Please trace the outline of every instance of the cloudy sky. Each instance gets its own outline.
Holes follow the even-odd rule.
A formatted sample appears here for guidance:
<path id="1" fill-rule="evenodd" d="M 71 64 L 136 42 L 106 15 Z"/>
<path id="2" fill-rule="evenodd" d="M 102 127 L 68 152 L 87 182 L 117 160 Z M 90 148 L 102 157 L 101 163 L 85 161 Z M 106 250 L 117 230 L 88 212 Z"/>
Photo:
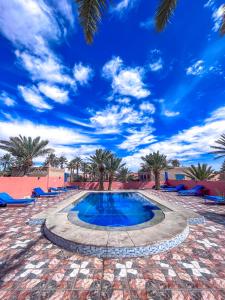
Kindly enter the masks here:
<path id="1" fill-rule="evenodd" d="M 134 171 L 140 163 L 140 157 L 150 152 L 159 150 L 170 158 L 177 158 L 185 165 L 198 162 L 207 162 L 218 168 L 223 161 L 216 160 L 208 153 L 212 144 L 225 130 L 225 38 L 221 38 L 218 32 L 223 12 L 222 1 L 217 0 L 180 1 L 171 22 L 163 33 L 157 33 L 154 28 L 153 18 L 158 1 L 123 0 L 114 2 L 105 16 L 93 43 L 90 47 L 85 42 L 77 18 L 76 7 L 73 0 L 12 0 L 0 1 L 0 135 L 3 139 L 20 134 L 32 136 L 39 136 L 50 141 L 51 146 L 55 148 L 57 154 L 63 154 L 70 158 L 77 155 L 84 157 L 90 155 L 98 147 L 111 149 L 124 159 Z"/>

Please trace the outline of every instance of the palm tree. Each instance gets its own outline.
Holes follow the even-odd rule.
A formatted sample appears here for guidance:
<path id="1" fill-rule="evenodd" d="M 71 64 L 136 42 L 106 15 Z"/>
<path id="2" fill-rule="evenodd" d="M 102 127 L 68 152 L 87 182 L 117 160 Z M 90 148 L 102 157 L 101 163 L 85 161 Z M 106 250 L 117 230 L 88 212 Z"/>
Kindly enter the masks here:
<path id="1" fill-rule="evenodd" d="M 76 167 L 76 166 L 73 160 L 71 160 L 67 165 L 67 167 L 70 171 L 70 180 L 72 183 L 74 176 L 74 171 Z"/>
<path id="2" fill-rule="evenodd" d="M 106 168 L 106 162 L 109 158 L 112 155 L 110 151 L 101 149 L 97 149 L 94 155 L 90 156 L 90 162 L 95 163 L 97 166 L 99 174 L 99 190 L 104 190 L 104 175 Z"/>
<path id="3" fill-rule="evenodd" d="M 200 164 L 199 162 L 196 168 L 194 165 L 191 165 L 191 167 L 188 167 L 186 171 L 183 172 L 187 175 L 186 176 L 194 180 L 200 180 L 198 181 L 204 180 L 208 180 L 214 177 L 215 175 L 215 171 L 211 168 L 213 167 L 206 165 L 208 164 Z"/>
<path id="4" fill-rule="evenodd" d="M 33 139 L 32 137 L 27 137 L 19 135 L 18 137 L 10 137 L 9 140 L 10 141 L 0 140 L 0 149 L 2 149 L 6 151 L 11 154 L 11 155 L 22 163 L 22 167 L 24 174 L 25 175 L 26 175 L 29 169 L 33 164 L 33 159 L 39 157 L 39 156 L 43 156 L 52 152 L 52 149 L 45 147 L 50 143 L 46 140 L 41 140 L 40 136 Z"/>
<path id="5" fill-rule="evenodd" d="M 108 190 L 111 190 L 112 188 L 112 183 L 116 172 L 121 169 L 121 168 L 125 166 L 125 163 L 121 164 L 122 158 L 119 158 L 114 155 L 111 155 L 106 161 L 105 163 L 106 169 L 108 173 L 108 182 L 109 182 L 108 186 Z"/>
<path id="6" fill-rule="evenodd" d="M 225 157 L 225 134 L 222 134 L 220 138 L 214 142 L 219 145 L 217 146 L 212 146 L 210 147 L 217 150 L 210 152 L 216 155 L 219 155 L 215 158 L 218 158 Z"/>
<path id="7" fill-rule="evenodd" d="M 172 167 L 180 167 L 180 161 L 177 159 L 171 159 L 169 162 L 171 163 Z"/>
<path id="8" fill-rule="evenodd" d="M 223 163 L 222 164 L 222 165 L 220 169 L 220 173 L 225 173 L 225 159 Z"/>
<path id="9" fill-rule="evenodd" d="M 67 163 L 67 160 L 65 156 L 61 155 L 58 159 L 58 162 L 61 169 L 65 169 L 64 168 Z"/>
<path id="10" fill-rule="evenodd" d="M 159 190 L 160 188 L 160 172 L 168 167 L 167 164 L 166 156 L 162 154 L 159 153 L 159 151 L 151 153 L 150 154 L 140 158 L 149 166 L 149 169 L 151 169 L 154 175 L 155 179 L 155 189 Z"/>
<path id="11" fill-rule="evenodd" d="M 98 165 L 95 163 L 91 163 L 87 164 L 87 172 L 89 175 L 89 177 L 91 181 L 95 181 L 97 176 L 99 172 L 98 171 Z"/>
<path id="12" fill-rule="evenodd" d="M 76 157 L 72 160 L 75 166 L 76 170 L 76 175 L 78 179 L 79 176 L 79 170 L 81 166 L 82 160 L 80 157 Z"/>
<path id="13" fill-rule="evenodd" d="M 87 177 L 88 167 L 88 163 L 84 161 L 82 161 L 81 164 L 81 170 L 83 173 L 83 180 L 86 181 Z"/>
<path id="14" fill-rule="evenodd" d="M 45 160 L 44 165 L 45 166 L 49 165 L 53 167 L 56 167 L 56 169 L 59 165 L 59 161 L 57 157 L 54 153 L 50 153 Z"/>
<path id="15" fill-rule="evenodd" d="M 11 155 L 7 153 L 8 154 L 4 154 L 1 158 L 0 156 L 0 164 L 2 167 L 2 171 L 5 172 L 12 166 L 13 160 Z"/>
<path id="16" fill-rule="evenodd" d="M 127 182 L 129 180 L 130 176 L 130 172 L 128 168 L 124 167 L 121 167 L 123 168 L 120 168 L 117 176 L 117 179 L 122 182 Z"/>
<path id="17" fill-rule="evenodd" d="M 98 29 L 98 25 L 102 18 L 103 13 L 107 9 L 108 3 L 106 0 L 99 1 L 97 0 L 75 0 L 78 6 L 78 15 L 80 23 L 83 28 L 86 41 L 90 44 L 93 42 L 93 38 Z M 157 9 L 155 18 L 155 22 L 157 31 L 163 31 L 170 19 L 177 5 L 178 0 L 161 0 Z M 221 35 L 225 35 L 225 12 L 220 30 Z M 225 11 L 225 7 L 224 10 Z"/>

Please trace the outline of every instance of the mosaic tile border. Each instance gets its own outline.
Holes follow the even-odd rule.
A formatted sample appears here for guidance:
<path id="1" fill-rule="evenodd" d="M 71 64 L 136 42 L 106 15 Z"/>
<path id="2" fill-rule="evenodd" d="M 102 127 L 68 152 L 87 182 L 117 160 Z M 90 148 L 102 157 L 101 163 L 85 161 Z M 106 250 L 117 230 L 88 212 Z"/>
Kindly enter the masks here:
<path id="1" fill-rule="evenodd" d="M 156 244 L 139 247 L 102 247 L 87 245 L 78 244 L 62 238 L 49 231 L 47 227 L 44 224 L 43 232 L 48 239 L 56 245 L 65 249 L 72 252 L 78 252 L 79 254 L 98 257 L 101 258 L 113 258 L 136 257 L 142 257 L 155 254 L 161 253 L 169 250 L 177 246 L 184 241 L 187 237 L 189 233 L 189 226 L 186 227 L 183 232 L 171 239 L 160 242 Z"/>

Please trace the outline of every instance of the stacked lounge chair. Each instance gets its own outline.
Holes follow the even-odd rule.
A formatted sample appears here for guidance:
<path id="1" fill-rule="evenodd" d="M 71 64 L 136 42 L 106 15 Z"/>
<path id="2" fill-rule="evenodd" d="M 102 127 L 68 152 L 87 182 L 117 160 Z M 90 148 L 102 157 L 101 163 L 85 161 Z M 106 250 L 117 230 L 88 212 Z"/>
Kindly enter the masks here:
<path id="1" fill-rule="evenodd" d="M 167 192 L 177 192 L 185 190 L 184 189 L 184 184 L 180 184 L 174 187 L 170 186 L 169 186 L 162 189 L 162 191 Z"/>
<path id="2" fill-rule="evenodd" d="M 68 189 L 63 187 L 57 187 L 59 188 L 51 187 L 49 189 L 50 192 L 63 192 L 63 193 L 68 191 Z"/>
<path id="3" fill-rule="evenodd" d="M 207 201 L 212 201 L 216 204 L 224 203 L 225 205 L 225 197 L 221 196 L 207 195 L 204 196 L 205 203 L 207 203 Z"/>
<path id="4" fill-rule="evenodd" d="M 32 198 L 26 199 L 16 199 L 12 198 L 9 194 L 5 193 L 0 193 L 0 203 L 5 204 L 8 206 L 8 205 L 12 206 L 25 205 L 33 204 L 35 201 L 36 200 Z"/>
<path id="5" fill-rule="evenodd" d="M 39 187 L 35 188 L 33 190 L 33 196 L 36 197 L 54 197 L 60 194 L 58 193 L 60 192 L 45 192 Z"/>
<path id="6" fill-rule="evenodd" d="M 204 188 L 205 187 L 201 185 L 197 185 L 191 189 L 187 190 L 182 190 L 178 191 L 178 194 L 182 196 L 202 196 Z"/>

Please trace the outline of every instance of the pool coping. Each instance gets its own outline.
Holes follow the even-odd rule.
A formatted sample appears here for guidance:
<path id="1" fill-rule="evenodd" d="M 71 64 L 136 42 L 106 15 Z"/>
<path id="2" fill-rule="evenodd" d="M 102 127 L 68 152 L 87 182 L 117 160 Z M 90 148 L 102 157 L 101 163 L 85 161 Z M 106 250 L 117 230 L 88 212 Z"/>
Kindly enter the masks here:
<path id="1" fill-rule="evenodd" d="M 143 190 L 120 190 L 111 192 L 138 192 L 147 198 L 169 209 L 164 211 L 165 217 L 161 222 L 154 226 L 139 229 L 127 230 L 100 230 L 93 228 L 85 228 L 72 223 L 68 220 L 67 213 L 60 212 L 65 207 L 77 201 L 88 193 L 98 191 L 82 191 L 52 208 L 33 216 L 30 222 L 35 224 L 35 220 L 44 220 L 44 225 L 43 229 L 46 237 L 55 244 L 70 251 L 74 251 L 87 255 L 92 255 L 100 257 L 126 257 L 143 256 L 163 252 L 176 246 L 187 238 L 189 231 L 189 224 L 197 224 L 205 222 L 203 217 L 192 211 L 189 211 L 179 206 L 172 204 L 160 199 L 156 195 L 151 195 L 147 192 Z"/>

